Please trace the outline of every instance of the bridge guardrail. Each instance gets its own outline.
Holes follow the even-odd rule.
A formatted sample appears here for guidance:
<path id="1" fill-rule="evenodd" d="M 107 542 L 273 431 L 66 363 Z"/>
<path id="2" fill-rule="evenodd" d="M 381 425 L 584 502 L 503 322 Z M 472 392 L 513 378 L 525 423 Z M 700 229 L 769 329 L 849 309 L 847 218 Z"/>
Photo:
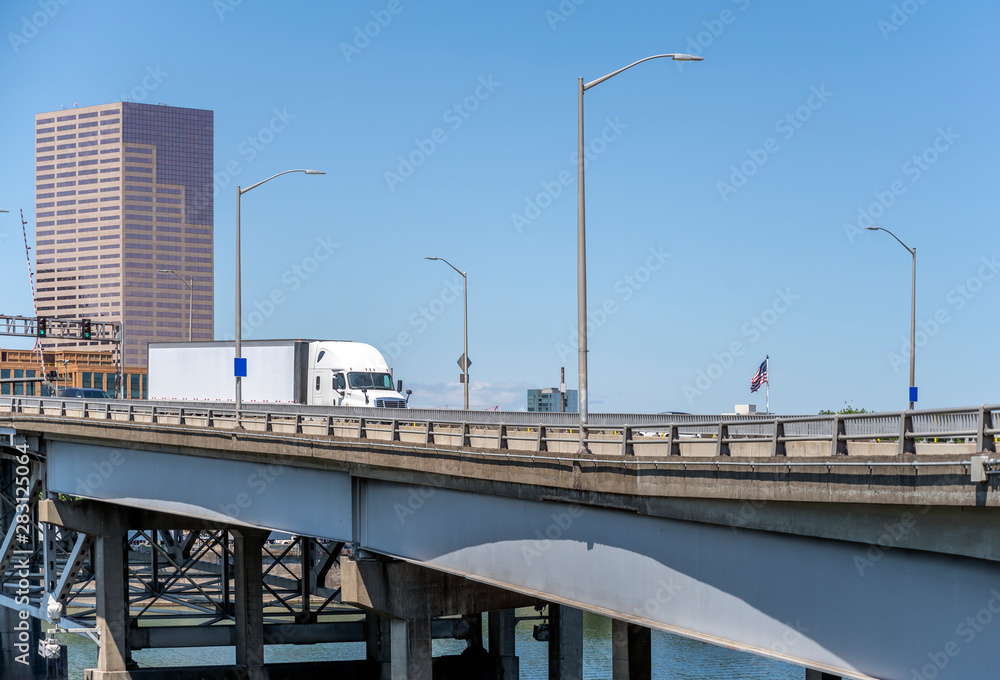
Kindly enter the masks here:
<path id="1" fill-rule="evenodd" d="M 966 453 L 996 451 L 1000 405 L 880 413 L 797 416 L 704 416 L 648 414 L 593 414 L 584 436 L 591 454 L 631 456 L 751 456 L 756 457 L 918 454 L 945 450 L 943 443 Z M 239 423 L 250 432 L 285 433 L 428 445 L 441 445 L 522 452 L 576 453 L 579 445 L 579 425 L 576 414 L 343 408 L 285 405 L 244 404 Z M 232 430 L 237 424 L 233 405 L 213 402 L 169 402 L 130 400 L 99 400 L 10 396 L 0 397 L 0 412 L 67 418 L 170 425 Z"/>

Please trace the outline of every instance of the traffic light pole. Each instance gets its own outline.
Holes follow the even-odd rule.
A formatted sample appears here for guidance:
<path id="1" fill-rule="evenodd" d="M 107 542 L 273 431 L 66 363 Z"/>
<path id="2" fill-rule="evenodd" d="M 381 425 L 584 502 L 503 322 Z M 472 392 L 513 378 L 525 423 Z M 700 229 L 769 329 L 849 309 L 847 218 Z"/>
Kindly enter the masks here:
<path id="1" fill-rule="evenodd" d="M 84 340 L 104 344 L 113 344 L 118 377 L 119 389 L 122 398 L 127 398 L 127 388 L 125 384 L 124 361 L 124 324 L 120 322 L 102 321 L 95 321 L 88 319 L 76 319 L 41 317 L 28 317 L 0 315 L 0 336 L 25 337 L 50 340 Z"/>

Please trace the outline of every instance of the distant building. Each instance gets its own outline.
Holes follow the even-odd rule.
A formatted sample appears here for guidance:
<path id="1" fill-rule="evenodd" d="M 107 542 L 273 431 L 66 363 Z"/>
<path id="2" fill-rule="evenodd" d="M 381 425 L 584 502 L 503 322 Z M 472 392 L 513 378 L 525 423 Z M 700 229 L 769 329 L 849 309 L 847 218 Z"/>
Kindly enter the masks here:
<path id="1" fill-rule="evenodd" d="M 11 380 L 38 378 L 51 375 L 54 370 L 57 376 L 50 381 L 60 390 L 70 387 L 94 388 L 102 390 L 114 397 L 118 378 L 112 353 L 69 350 L 44 351 L 42 358 L 44 364 L 40 363 L 38 352 L 30 349 L 0 350 L 0 379 Z M 146 367 L 126 367 L 124 398 L 133 399 L 146 399 L 148 390 Z M 0 382 L 0 395 L 50 396 L 51 392 L 42 382 Z"/>
<path id="2" fill-rule="evenodd" d="M 568 390 L 565 394 L 565 402 L 564 407 L 560 409 L 560 393 L 559 388 L 543 388 L 539 389 L 528 389 L 527 394 L 527 411 L 532 412 L 579 412 L 578 390 Z"/>
<path id="3" fill-rule="evenodd" d="M 188 339 L 189 276 L 193 279 L 192 340 L 214 340 L 213 221 L 213 111 L 124 102 L 39 113 L 35 116 L 36 260 L 37 316 L 124 322 L 124 363 L 129 366 L 146 366 L 146 344 L 151 341 L 180 341 Z M 106 349 L 98 343 L 50 338 L 41 341 L 44 349 Z M 178 276 L 160 270 L 174 270 Z"/>
<path id="4" fill-rule="evenodd" d="M 720 414 L 726 416 L 753 415 L 758 415 L 755 404 L 736 404 L 734 407 L 734 412 Z"/>

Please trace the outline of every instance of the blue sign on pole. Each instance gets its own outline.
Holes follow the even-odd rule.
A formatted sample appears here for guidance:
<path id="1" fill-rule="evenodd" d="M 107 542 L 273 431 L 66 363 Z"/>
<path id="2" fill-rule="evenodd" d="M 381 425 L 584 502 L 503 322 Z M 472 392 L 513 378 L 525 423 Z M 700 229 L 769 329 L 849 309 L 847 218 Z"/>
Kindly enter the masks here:
<path id="1" fill-rule="evenodd" d="M 909 401 L 916 402 L 918 401 L 917 394 L 918 396 L 918 388 L 915 386 L 909 386 Z"/>
<path id="2" fill-rule="evenodd" d="M 237 357 L 234 361 L 234 377 L 247 377 L 247 358 Z"/>

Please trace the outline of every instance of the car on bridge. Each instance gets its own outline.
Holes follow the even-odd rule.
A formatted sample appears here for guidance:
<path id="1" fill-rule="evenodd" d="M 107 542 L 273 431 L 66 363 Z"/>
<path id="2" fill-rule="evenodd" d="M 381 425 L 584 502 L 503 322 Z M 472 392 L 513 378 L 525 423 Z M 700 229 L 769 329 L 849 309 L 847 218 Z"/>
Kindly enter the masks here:
<path id="1" fill-rule="evenodd" d="M 94 388 L 88 388 L 68 387 L 61 391 L 60 397 L 65 398 L 103 399 L 108 399 L 112 398 L 105 391 Z"/>

